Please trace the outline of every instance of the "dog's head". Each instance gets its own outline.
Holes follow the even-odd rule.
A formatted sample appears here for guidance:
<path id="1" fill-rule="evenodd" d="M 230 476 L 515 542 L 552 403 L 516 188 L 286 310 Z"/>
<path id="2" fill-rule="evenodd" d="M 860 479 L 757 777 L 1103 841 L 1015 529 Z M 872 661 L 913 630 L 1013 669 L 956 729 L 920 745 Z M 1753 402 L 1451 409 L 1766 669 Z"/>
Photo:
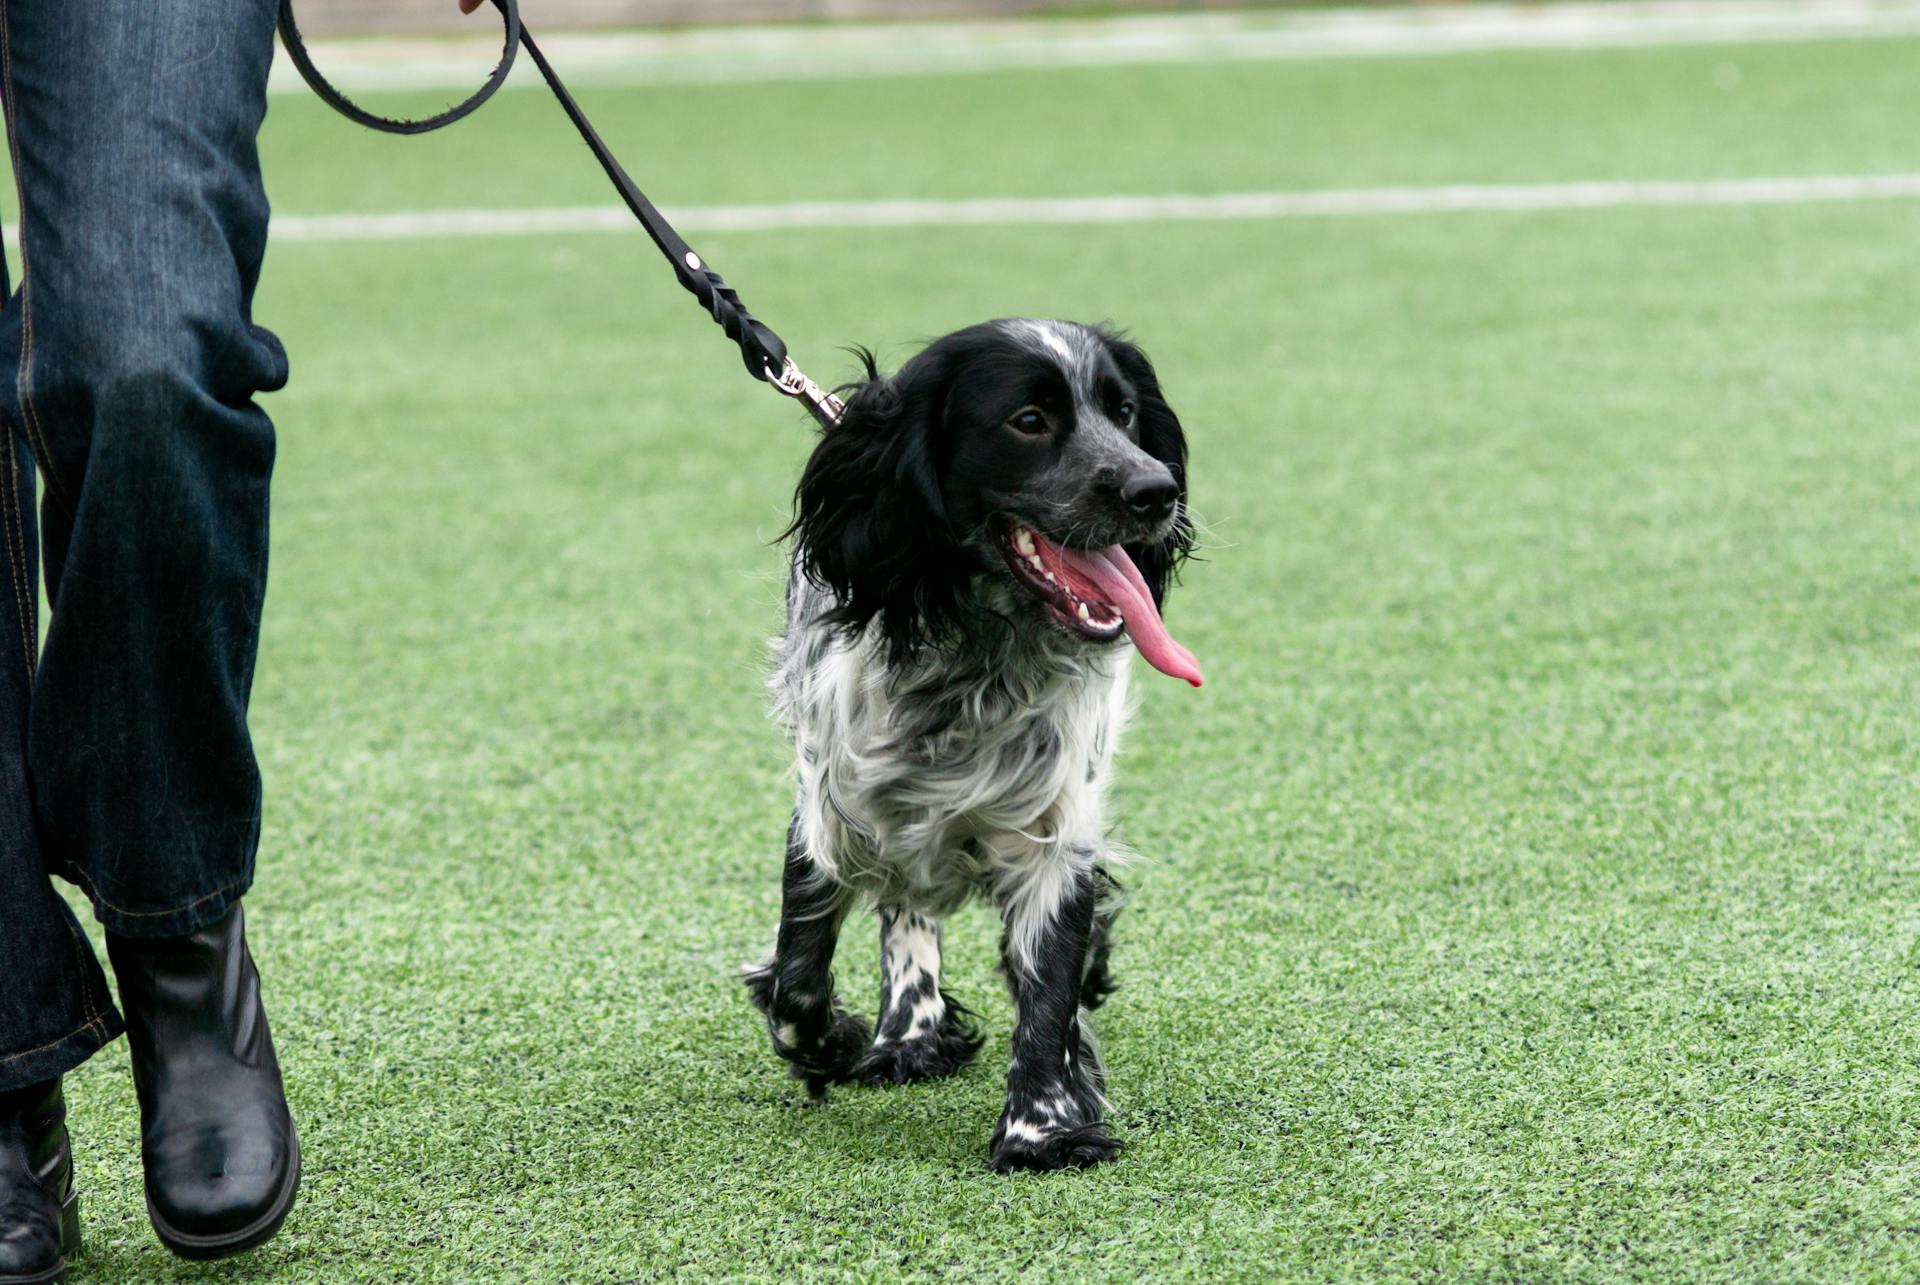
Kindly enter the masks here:
<path id="1" fill-rule="evenodd" d="M 1159 607 L 1193 536 L 1186 510 L 1186 444 L 1179 420 L 1161 393 L 1153 368 L 1139 348 L 1109 330 L 1060 321 L 1000 320 L 964 329 L 934 342 L 887 378 L 867 358 L 869 379 L 850 391 L 843 420 L 823 436 L 799 482 L 793 528 L 803 572 L 835 594 L 834 622 L 856 632 L 876 621 L 896 656 L 955 634 L 982 586 L 998 583 L 1018 611 L 1089 646 L 1109 645 L 1128 633 L 1151 664 L 1198 685 L 1200 669 L 1160 623 Z"/>

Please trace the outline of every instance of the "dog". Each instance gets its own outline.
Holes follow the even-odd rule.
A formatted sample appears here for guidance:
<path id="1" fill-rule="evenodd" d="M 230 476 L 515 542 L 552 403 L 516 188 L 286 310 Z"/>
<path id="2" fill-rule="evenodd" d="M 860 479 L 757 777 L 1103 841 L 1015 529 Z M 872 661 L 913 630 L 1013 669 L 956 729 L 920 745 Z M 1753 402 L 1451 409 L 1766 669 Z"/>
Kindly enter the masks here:
<path id="1" fill-rule="evenodd" d="M 843 417 L 816 444 L 796 490 L 785 628 L 771 681 L 777 716 L 794 740 L 798 782 L 785 853 L 782 910 L 774 953 L 745 976 L 778 1054 L 817 1099 L 831 1083 L 895 1084 L 951 1074 L 969 1062 L 983 1042 L 970 1013 L 940 987 L 941 920 L 976 894 L 990 898 L 1004 919 L 1000 961 L 1017 1011 L 1005 1105 L 990 1142 L 990 1165 L 1000 1172 L 1087 1166 L 1114 1158 L 1123 1146 L 1105 1127 L 1104 1069 L 1085 1016 L 1113 989 L 1108 953 L 1119 896 L 1103 813 L 1113 757 L 1126 716 L 1130 652 L 1197 687 L 1203 678 L 1195 658 L 1166 632 L 1159 607 L 1191 546 L 1184 431 L 1143 351 L 1113 330 L 1057 320 L 998 320 L 940 337 L 886 378 L 865 352 L 866 381 L 848 387 Z M 880 924 L 882 992 L 877 1026 L 840 1006 L 830 970 L 840 925 L 857 900 L 873 905 Z"/>

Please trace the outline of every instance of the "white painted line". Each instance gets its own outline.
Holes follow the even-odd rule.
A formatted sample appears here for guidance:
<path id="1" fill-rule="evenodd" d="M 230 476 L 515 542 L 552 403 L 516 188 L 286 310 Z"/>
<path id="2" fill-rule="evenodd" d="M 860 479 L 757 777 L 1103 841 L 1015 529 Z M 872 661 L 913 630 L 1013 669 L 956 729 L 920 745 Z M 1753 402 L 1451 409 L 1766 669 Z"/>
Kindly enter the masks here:
<path id="1" fill-rule="evenodd" d="M 1508 3 L 1280 12 L 1182 14 L 1095 19 L 912 23 L 855 23 L 773 27 L 719 27 L 680 32 L 559 33 L 543 37 L 542 46 L 569 81 L 583 85 L 713 84 L 972 73 L 1024 69 L 1448 54 L 1509 49 L 1572 49 L 1920 36 L 1920 0 L 1589 0 L 1549 5 Z M 483 80 L 499 48 L 490 25 L 483 36 L 315 42 L 316 62 L 348 92 L 470 89 Z M 283 57 L 269 81 L 273 93 L 307 92 Z M 507 88 L 539 88 L 538 76 L 517 66 Z"/>
<path id="2" fill-rule="evenodd" d="M 1309 217 L 1662 207 L 1744 206 L 1920 199 L 1920 174 L 1680 181 L 1599 181 L 1525 185 L 1463 185 L 1186 195 L 856 201 L 690 207 L 666 211 L 675 225 L 692 232 L 753 232 L 770 230 L 1254 220 Z M 510 210 L 450 210 L 358 215 L 275 216 L 271 230 L 275 242 L 323 242 L 635 231 L 637 226 L 623 206 L 595 206 Z"/>

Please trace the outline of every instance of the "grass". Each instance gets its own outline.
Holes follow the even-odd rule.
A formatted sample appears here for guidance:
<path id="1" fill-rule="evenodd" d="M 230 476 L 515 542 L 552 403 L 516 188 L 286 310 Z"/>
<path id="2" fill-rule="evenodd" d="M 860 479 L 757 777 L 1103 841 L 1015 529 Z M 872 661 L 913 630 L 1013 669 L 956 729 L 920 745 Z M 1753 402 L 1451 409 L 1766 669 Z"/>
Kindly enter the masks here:
<path id="1" fill-rule="evenodd" d="M 1118 831 L 1144 852 L 1102 1029 L 1126 1158 L 1095 1173 L 997 1178 L 984 1168 L 1010 1024 L 982 911 L 951 925 L 950 981 L 992 1033 L 980 1063 L 951 1082 L 801 1105 L 731 974 L 772 931 L 787 763 L 761 693 L 762 640 L 778 623 L 784 502 L 809 440 L 800 415 L 748 381 L 635 236 L 277 246 L 256 311 L 294 353 L 294 382 L 268 403 L 281 429 L 273 576 L 254 715 L 269 800 L 254 932 L 309 1162 L 301 1207 L 273 1246 L 224 1269 L 232 1280 L 1030 1279 L 1907 1281 L 1920 1271 L 1920 662 L 1920 228 L 1912 203 L 1175 225 L 740 234 L 698 241 L 822 376 L 839 342 L 905 343 L 990 314 L 1116 317 L 1152 351 L 1194 437 L 1196 503 L 1221 540 L 1175 599 L 1169 621 L 1208 666 L 1203 692 L 1150 678 L 1121 770 Z M 1034 73 L 898 82 L 594 91 L 589 107 L 665 201 L 1242 189 L 1276 186 L 1920 170 L 1918 41 Z M 266 140 L 271 191 L 284 212 L 605 200 L 589 161 L 543 98 L 520 94 L 435 141 L 362 139 L 303 99 L 276 98 Z M 123 1044 L 72 1077 L 91 1246 L 75 1280 L 215 1279 L 165 1257 L 145 1227 Z M 839 969 L 849 1000 L 870 1002 L 873 942 L 852 930 Z"/>

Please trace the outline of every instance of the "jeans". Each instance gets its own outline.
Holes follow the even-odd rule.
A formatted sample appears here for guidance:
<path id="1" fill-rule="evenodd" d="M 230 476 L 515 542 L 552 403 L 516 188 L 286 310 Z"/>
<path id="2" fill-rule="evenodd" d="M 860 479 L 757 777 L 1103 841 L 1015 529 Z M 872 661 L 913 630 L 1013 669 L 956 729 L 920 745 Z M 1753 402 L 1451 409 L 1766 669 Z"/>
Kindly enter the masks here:
<path id="1" fill-rule="evenodd" d="M 265 586 L 273 428 L 253 397 L 284 385 L 288 365 L 279 342 L 249 318 L 269 220 L 256 149 L 272 47 L 275 0 L 0 0 L 0 80 L 20 201 L 22 282 L 0 317 L 0 514 L 7 586 L 0 590 L 0 1091 L 49 1078 L 75 1067 L 122 1030 L 99 965 L 49 875 L 78 884 L 108 931 L 127 936 L 174 936 L 219 920 L 251 884 L 260 823 L 260 781 L 246 720 Z M 36 656 L 39 571 L 51 610 L 44 646 Z"/>

